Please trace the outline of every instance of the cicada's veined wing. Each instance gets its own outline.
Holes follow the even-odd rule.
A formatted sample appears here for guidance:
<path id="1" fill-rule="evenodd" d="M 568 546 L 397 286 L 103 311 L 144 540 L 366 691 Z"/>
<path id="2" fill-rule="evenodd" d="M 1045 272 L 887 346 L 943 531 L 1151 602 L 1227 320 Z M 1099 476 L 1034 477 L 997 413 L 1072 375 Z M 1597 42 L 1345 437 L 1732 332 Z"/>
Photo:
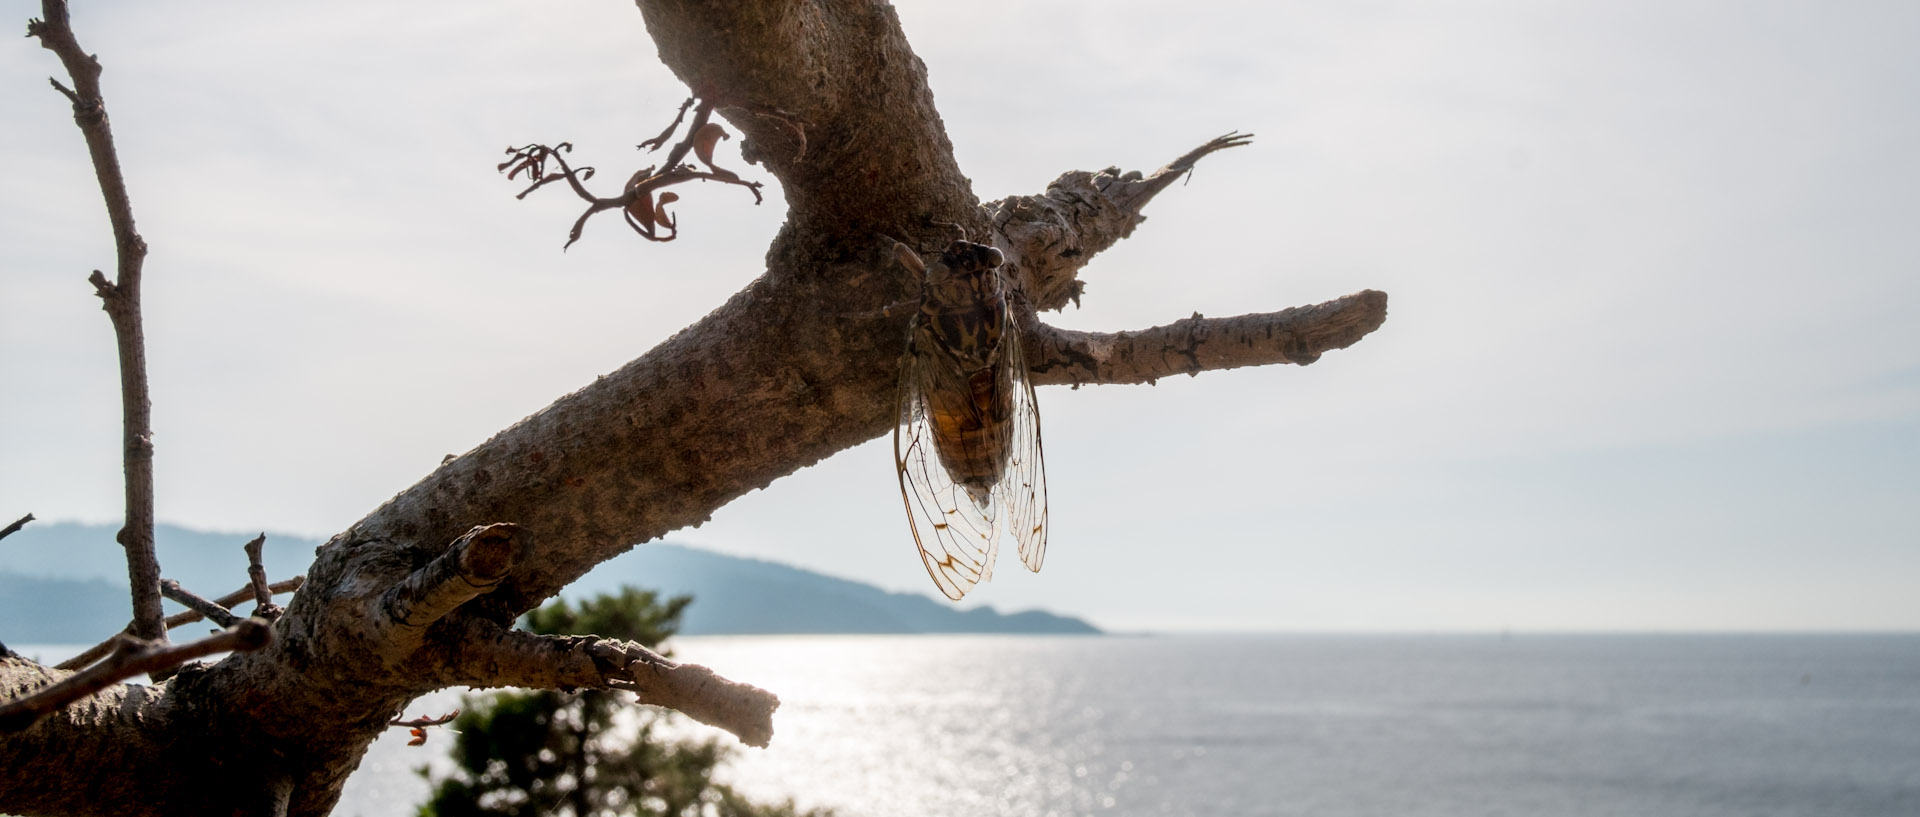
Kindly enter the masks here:
<path id="1" fill-rule="evenodd" d="M 1020 559 L 1030 571 L 1039 572 L 1044 561 L 1048 530 L 1048 506 L 1038 404 L 1031 384 L 1017 325 L 1009 315 L 1007 333 L 1003 336 L 1002 353 L 1004 357 L 1006 386 L 1013 398 L 1013 411 L 1008 459 L 994 491 L 1000 496 L 1007 526 L 1017 542 Z"/>
<path id="2" fill-rule="evenodd" d="M 937 451 L 929 414 L 933 412 L 962 410 L 939 402 L 964 399 L 966 391 L 938 383 L 952 378 L 925 354 L 911 348 L 903 358 L 897 398 L 899 415 L 894 437 L 895 458 L 903 499 L 918 550 L 932 579 L 946 596 L 957 601 L 980 580 L 989 579 L 1002 532 L 997 497 L 987 494 L 980 501 L 964 486 L 956 484 Z"/>

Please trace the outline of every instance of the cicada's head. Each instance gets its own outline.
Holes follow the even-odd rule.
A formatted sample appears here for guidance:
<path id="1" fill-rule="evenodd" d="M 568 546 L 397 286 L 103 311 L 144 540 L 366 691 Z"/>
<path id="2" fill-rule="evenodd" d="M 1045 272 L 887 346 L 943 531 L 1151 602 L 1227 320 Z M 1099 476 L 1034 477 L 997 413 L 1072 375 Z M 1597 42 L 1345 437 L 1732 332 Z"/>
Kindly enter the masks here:
<path id="1" fill-rule="evenodd" d="M 1004 256 L 997 248 L 964 240 L 956 240 L 942 253 L 941 263 L 949 269 L 949 275 L 962 276 L 977 276 L 984 275 L 999 267 L 1004 261 Z"/>

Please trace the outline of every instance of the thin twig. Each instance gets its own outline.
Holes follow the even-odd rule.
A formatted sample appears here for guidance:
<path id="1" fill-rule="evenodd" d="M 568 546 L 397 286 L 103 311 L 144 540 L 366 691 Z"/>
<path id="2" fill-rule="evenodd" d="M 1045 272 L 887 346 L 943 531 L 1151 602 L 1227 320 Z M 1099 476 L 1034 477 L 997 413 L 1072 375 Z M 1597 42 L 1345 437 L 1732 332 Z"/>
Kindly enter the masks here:
<path id="1" fill-rule="evenodd" d="M 171 579 L 164 579 L 160 582 L 163 596 L 202 614 L 222 627 L 230 627 L 240 619 L 224 606 L 193 593 L 182 586 L 178 581 Z"/>
<path id="2" fill-rule="evenodd" d="M 663 147 L 680 125 L 687 111 L 696 101 L 697 97 L 689 97 L 680 107 L 675 117 L 669 125 L 657 136 L 640 143 L 636 148 L 651 152 Z"/>
<path id="3" fill-rule="evenodd" d="M 123 635 L 119 638 L 114 654 L 107 659 L 28 695 L 0 705 L 0 735 L 24 731 L 59 709 L 126 679 L 142 673 L 150 674 L 177 667 L 191 660 L 222 652 L 257 650 L 271 642 L 271 627 L 266 622 L 245 618 L 222 632 L 196 642 L 173 646 Z"/>
<path id="4" fill-rule="evenodd" d="M 460 713 L 460 709 L 455 709 L 448 713 L 435 718 L 421 717 L 408 720 L 402 720 L 397 717 L 389 722 L 390 726 L 420 727 L 441 725 L 453 721 Z"/>
<path id="5" fill-rule="evenodd" d="M 126 550 L 135 636 L 164 643 L 167 638 L 159 585 L 161 575 L 154 542 L 153 454 L 150 401 L 140 303 L 142 268 L 147 246 L 136 230 L 125 178 L 121 170 L 99 82 L 101 63 L 79 45 L 72 29 L 66 0 L 42 0 L 43 19 L 30 20 L 27 33 L 57 55 L 75 84 L 70 90 L 53 81 L 53 85 L 71 101 L 75 120 L 83 134 L 107 208 L 117 254 L 116 278 L 110 283 L 98 269 L 90 277 L 115 329 L 121 375 L 126 512 L 124 525 L 116 537 Z"/>
<path id="6" fill-rule="evenodd" d="M 398 727 L 408 727 L 411 737 L 407 745 L 417 747 L 425 744 L 428 736 L 427 727 L 441 726 L 454 720 L 460 713 L 460 709 L 455 709 L 450 712 L 437 718 L 421 717 L 403 721 L 396 717 L 388 725 Z"/>
<path id="7" fill-rule="evenodd" d="M 0 530 L 0 540 L 20 530 L 27 524 L 35 520 L 34 514 L 29 513 Z"/>
<path id="8" fill-rule="evenodd" d="M 712 100 L 703 99 L 695 110 L 694 116 L 690 122 L 687 137 L 675 145 L 661 165 L 665 169 L 670 170 L 680 166 L 685 160 L 688 153 L 693 147 L 697 136 L 702 128 L 708 121 L 715 105 Z"/>
<path id="9" fill-rule="evenodd" d="M 563 156 L 573 147 L 564 141 L 552 147 L 537 143 L 506 150 L 510 157 L 496 167 L 511 180 L 524 174 L 531 184 L 517 195 L 519 199 L 548 184 L 563 180 L 588 207 L 571 226 L 564 249 L 580 239 L 587 221 L 599 213 L 618 208 L 625 213 L 626 223 L 638 234 L 651 241 L 672 241 L 677 235 L 677 222 L 663 207 L 672 198 L 662 193 L 656 209 L 654 193 L 670 186 L 694 180 L 713 181 L 745 187 L 755 196 L 755 204 L 762 204 L 761 183 L 744 181 L 736 174 L 713 165 L 710 153 L 712 131 L 707 131 L 708 148 L 703 148 L 701 158 L 710 170 L 702 172 L 684 160 L 700 143 L 715 102 L 702 99 L 694 112 L 687 136 L 673 146 L 657 173 L 651 166 L 632 175 L 619 196 L 598 198 L 582 184 L 592 176 L 592 167 L 572 168 Z M 672 136 L 695 97 L 682 106 L 673 123 L 660 135 L 641 144 L 642 148 L 656 149 Z M 545 164 L 550 160 L 559 166 L 559 172 L 547 173 Z"/>
<path id="10" fill-rule="evenodd" d="M 117 634 L 114 638 L 104 641 L 73 657 L 56 665 L 58 669 L 72 670 L 84 667 L 98 660 L 112 650 L 121 636 Z M 199 611 L 188 610 L 169 617 L 164 621 L 169 630 L 206 619 Z M 253 592 L 251 587 L 245 587 L 213 600 L 218 604 L 228 607 L 244 602 Z M 296 591 L 304 584 L 304 576 L 298 576 L 272 584 L 268 587 L 276 594 Z"/>
<path id="11" fill-rule="evenodd" d="M 270 621 L 276 620 L 285 611 L 272 601 L 273 592 L 267 578 L 263 563 L 262 551 L 266 535 L 263 531 L 259 536 L 242 546 L 249 560 L 248 573 L 250 584 L 253 590 L 256 606 L 253 614 Z"/>

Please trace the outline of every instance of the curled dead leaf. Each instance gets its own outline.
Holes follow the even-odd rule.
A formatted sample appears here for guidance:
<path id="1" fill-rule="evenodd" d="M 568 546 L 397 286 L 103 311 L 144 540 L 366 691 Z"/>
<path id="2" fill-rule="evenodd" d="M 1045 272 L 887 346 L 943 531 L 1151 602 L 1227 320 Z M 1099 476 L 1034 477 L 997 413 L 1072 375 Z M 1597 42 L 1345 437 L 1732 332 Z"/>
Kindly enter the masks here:
<path id="1" fill-rule="evenodd" d="M 672 229 L 675 225 L 673 219 L 666 209 L 667 204 L 678 200 L 679 196 L 675 193 L 670 191 L 663 191 L 659 196 L 653 211 L 654 221 L 656 225 Z"/>
<path id="2" fill-rule="evenodd" d="M 724 139 L 730 139 L 730 135 L 726 131 L 719 123 L 707 122 L 694 134 L 694 151 L 699 160 L 710 168 L 714 168 L 713 151 L 718 141 Z"/>
<path id="3" fill-rule="evenodd" d="M 651 229 L 656 223 L 654 217 L 655 210 L 652 193 L 643 190 L 625 207 L 629 217 Z M 673 193 L 664 193 L 663 196 L 673 196 Z"/>

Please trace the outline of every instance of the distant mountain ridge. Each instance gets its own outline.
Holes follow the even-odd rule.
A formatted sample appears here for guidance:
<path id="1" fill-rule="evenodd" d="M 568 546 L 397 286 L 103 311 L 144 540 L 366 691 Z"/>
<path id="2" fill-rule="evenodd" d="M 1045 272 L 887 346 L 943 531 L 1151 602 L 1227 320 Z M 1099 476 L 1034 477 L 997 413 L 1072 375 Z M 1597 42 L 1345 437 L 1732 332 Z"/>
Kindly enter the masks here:
<path id="1" fill-rule="evenodd" d="M 731 556 L 670 544 L 647 544 L 607 561 L 568 588 L 562 595 L 575 599 L 632 585 L 696 599 L 683 616 L 682 634 L 1025 633 L 1098 634 L 1100 630 L 1083 620 L 1036 610 L 1003 614 L 989 607 L 959 609 L 921 594 L 889 592 L 873 586 L 773 562 Z M 117 525 L 33 524 L 0 542 L 0 644 L 71 643 L 100 640 L 127 624 L 128 614 L 124 556 L 114 537 Z M 166 575 L 209 597 L 244 586 L 246 561 L 240 546 L 254 534 L 214 533 L 161 524 L 155 531 Z M 264 561 L 275 579 L 305 570 L 319 541 L 269 533 Z"/>
<path id="2" fill-rule="evenodd" d="M 878 587 L 781 564 L 663 543 L 643 545 L 597 568 L 567 590 L 568 597 L 610 590 L 624 582 L 657 589 L 670 595 L 690 594 L 696 599 L 683 616 L 682 633 L 690 635 L 817 633 L 1056 633 L 1097 634 L 1102 631 L 1083 620 L 1037 610 L 1002 614 L 988 606 L 960 610 L 921 594 L 888 592 Z"/>

